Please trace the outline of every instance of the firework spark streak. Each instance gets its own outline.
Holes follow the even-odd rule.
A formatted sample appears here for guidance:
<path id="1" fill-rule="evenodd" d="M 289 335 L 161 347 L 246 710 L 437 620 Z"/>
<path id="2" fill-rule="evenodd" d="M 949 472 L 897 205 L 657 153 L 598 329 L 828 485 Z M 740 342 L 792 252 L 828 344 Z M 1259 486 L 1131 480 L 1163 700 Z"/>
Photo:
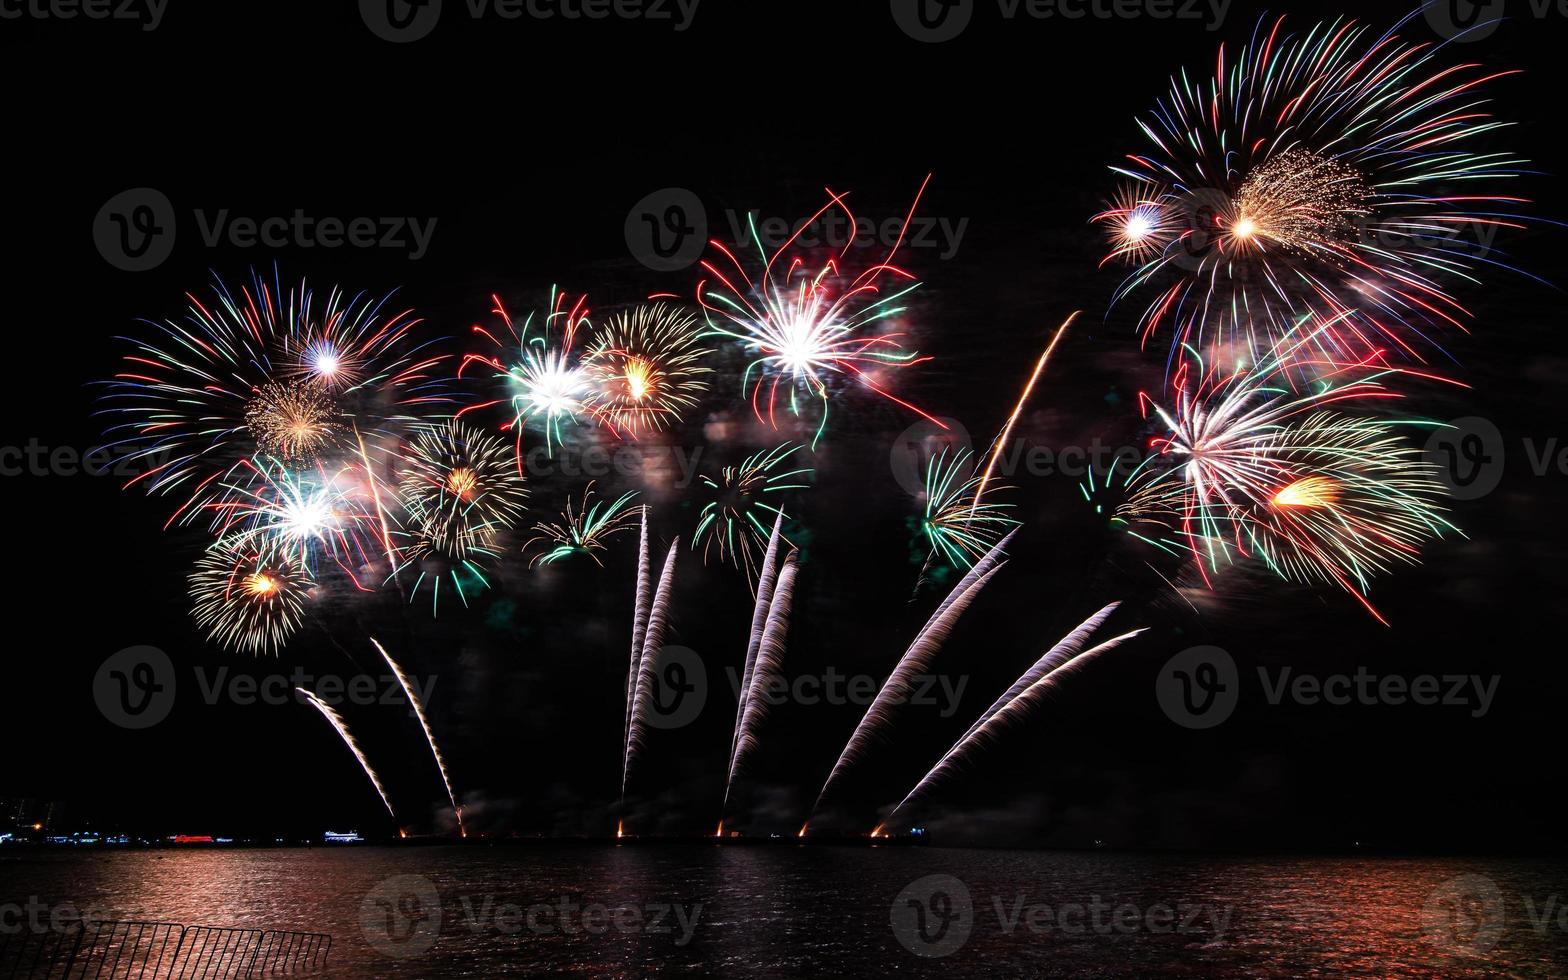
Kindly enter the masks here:
<path id="1" fill-rule="evenodd" d="M 1073 311 L 1059 327 L 1038 360 L 1030 377 L 1005 425 L 992 444 L 988 459 L 971 504 L 971 510 L 979 507 L 999 456 L 1010 438 L 1012 431 L 1060 340 L 1077 317 L 1080 311 Z"/>
<path id="2" fill-rule="evenodd" d="M 208 639 L 228 649 L 255 654 L 276 653 L 302 624 L 306 600 L 316 584 L 308 569 L 283 550 L 250 544 L 218 541 L 198 558 L 189 580 L 194 619 L 207 633 Z"/>
<path id="3" fill-rule="evenodd" d="M 829 201 L 770 256 L 763 246 L 752 216 L 747 221 L 762 267 L 755 280 L 731 250 L 716 240 L 710 243 L 733 269 L 725 269 L 704 258 L 702 266 L 709 276 L 699 283 L 696 293 L 711 335 L 738 340 L 753 358 L 742 378 L 757 419 L 777 429 L 780 408 L 798 417 L 806 411 L 802 399 L 817 402 L 820 416 L 812 442 L 814 448 L 826 425 L 831 380 L 848 378 L 944 428 L 943 423 L 888 391 L 878 377 L 882 371 L 910 366 L 927 359 L 903 349 L 903 335 L 895 329 L 877 333 L 872 329 L 904 312 L 901 301 L 919 285 L 912 274 L 892 264 L 930 176 L 923 184 L 887 257 L 853 276 L 843 266 L 854 238 L 841 251 L 811 272 L 804 257 L 789 254 L 800 234 L 833 208 L 841 208 L 853 228 L 856 222 L 843 197 L 827 189 Z"/>
<path id="4" fill-rule="evenodd" d="M 925 509 L 920 527 L 930 547 L 929 561 L 939 557 L 955 567 L 968 567 L 990 549 L 1002 535 L 1019 523 L 1006 515 L 1011 508 L 1011 504 L 979 503 L 982 479 L 971 475 L 973 456 L 968 450 L 959 451 L 949 458 L 945 450 L 928 463 L 925 479 Z"/>
<path id="5" fill-rule="evenodd" d="M 793 551 L 784 561 L 777 577 L 755 662 L 749 681 L 741 691 L 742 717 L 736 730 L 735 747 L 728 769 L 719 832 L 722 837 L 724 812 L 727 808 L 730 791 L 750 752 L 757 745 L 759 725 L 768 713 L 767 698 L 759 691 L 762 687 L 782 677 L 782 664 L 798 565 Z"/>
<path id="6" fill-rule="evenodd" d="M 126 484 L 144 483 L 149 493 L 185 496 L 171 523 L 223 494 L 218 480 L 237 462 L 262 453 L 277 456 L 286 463 L 308 463 L 328 452 L 347 448 L 347 434 L 358 430 L 380 438 L 420 413 L 452 404 L 441 370 L 445 358 L 411 342 L 411 333 L 420 321 L 407 312 L 388 314 L 383 300 L 331 289 L 323 303 L 304 282 L 285 288 L 279 280 L 253 275 L 250 285 L 237 291 L 216 280 L 210 305 L 188 293 L 189 310 L 183 319 L 149 324 L 159 332 L 155 341 L 135 340 L 120 372 L 105 386 L 102 414 L 121 420 L 107 428 L 125 464 L 147 469 Z"/>
<path id="7" fill-rule="evenodd" d="M 625 723 L 623 727 L 623 767 L 624 763 L 624 746 L 629 743 L 635 694 L 651 611 L 653 580 L 648 522 L 648 506 L 641 507 L 641 522 L 634 611 L 633 635 L 627 679 L 625 709 Z"/>
<path id="8" fill-rule="evenodd" d="M 395 825 L 397 819 L 388 795 L 379 777 L 370 764 L 368 759 L 350 732 L 345 722 L 339 713 L 311 692 L 303 688 L 296 688 L 297 693 L 308 703 L 317 709 L 337 733 L 356 758 L 380 797 Z"/>
<path id="9" fill-rule="evenodd" d="M 690 314 L 662 303 L 642 306 L 615 316 L 597 330 L 582 364 L 588 389 L 584 399 L 585 407 L 613 430 L 633 437 L 667 428 L 695 405 L 708 386 L 705 376 L 714 372 L 699 363 L 710 352 L 699 345 L 697 319 Z"/>
<path id="10" fill-rule="evenodd" d="M 762 563 L 757 585 L 753 613 L 737 702 L 736 718 L 726 768 L 727 773 L 732 771 L 756 664 L 756 659 L 763 639 L 777 581 L 779 552 L 782 539 L 782 512 L 776 518 Z M 725 795 L 726 806 L 731 782 L 727 779 Z M 723 809 L 721 806 L 720 836 L 722 832 Z"/>
<path id="11" fill-rule="evenodd" d="M 579 334 L 591 329 L 585 296 L 572 301 L 566 293 L 552 288 L 548 313 L 540 318 L 539 333 L 533 331 L 535 316 L 531 312 L 519 327 L 498 297 L 492 296 L 495 313 L 501 318 L 507 333 L 499 336 L 483 326 L 475 325 L 472 331 L 488 340 L 501 353 L 465 355 L 459 369 L 459 376 L 475 362 L 490 367 L 508 391 L 505 398 L 465 407 L 458 416 L 506 402 L 513 416 L 503 428 L 515 433 L 519 474 L 522 466 L 521 444 L 524 428 L 532 421 L 545 433 L 547 452 L 561 442 L 566 427 L 588 414 L 589 383 L 577 345 Z"/>
<path id="12" fill-rule="evenodd" d="M 622 799 L 623 803 L 634 765 L 642 750 L 649 714 L 653 705 L 653 686 L 668 624 L 669 609 L 679 543 L 678 539 L 671 544 L 649 607 L 647 626 L 638 660 L 638 670 L 623 756 Z"/>
<path id="13" fill-rule="evenodd" d="M 1086 651 L 1080 651 L 1089 634 L 1116 607 L 1112 604 L 1050 650 L 971 726 L 873 832 L 871 836 L 879 836 L 904 808 L 949 777 L 972 758 L 977 751 L 993 741 L 1007 726 L 1019 723 L 1044 700 L 1052 689 L 1098 657 L 1142 633 L 1141 628 L 1110 639 Z"/>
<path id="14" fill-rule="evenodd" d="M 593 484 L 588 485 L 580 505 L 575 508 L 569 498 L 558 522 L 541 522 L 535 525 L 536 536 L 524 545 L 524 552 L 537 543 L 545 549 L 532 560 L 531 566 L 554 563 L 575 555 L 587 555 L 602 567 L 601 553 L 607 550 L 609 538 L 629 529 L 637 514 L 628 508 L 637 491 L 629 491 L 613 501 L 593 501 Z"/>
<path id="15" fill-rule="evenodd" d="M 1144 339 L 1170 328 L 1173 348 L 1183 343 L 1214 353 L 1226 346 L 1260 353 L 1306 318 L 1332 326 L 1320 337 L 1325 354 L 1355 360 L 1387 347 L 1417 361 L 1438 330 L 1464 327 L 1469 314 L 1449 292 L 1449 280 L 1477 281 L 1481 266 L 1499 265 L 1491 239 L 1501 227 L 1523 228 L 1522 199 L 1495 189 L 1523 172 L 1524 160 L 1485 147 L 1505 124 L 1489 115 L 1482 87 L 1511 71 L 1489 72 L 1475 64 L 1442 65 L 1437 55 L 1449 46 L 1401 40 L 1396 33 L 1410 18 L 1383 35 L 1343 18 L 1292 33 L 1281 20 L 1261 24 L 1239 52 L 1220 47 L 1213 78 L 1197 82 L 1185 73 L 1173 78 L 1169 93 L 1139 125 L 1153 147 L 1112 169 L 1133 182 L 1097 220 L 1109 224 L 1114 255 L 1137 264 L 1116 295 L 1117 302 L 1148 286 L 1157 290 L 1139 325 Z"/>
<path id="16" fill-rule="evenodd" d="M 737 466 L 724 466 L 718 479 L 703 475 L 700 480 L 714 498 L 704 505 L 693 538 L 693 551 L 701 544 L 705 563 L 715 559 L 742 569 L 750 580 L 756 573 L 756 561 L 770 537 L 764 515 L 772 514 L 776 521 L 784 516 L 782 509 L 767 502 L 767 494 L 782 494 L 790 490 L 806 488 L 807 484 L 795 481 L 812 473 L 810 466 L 782 471 L 783 462 L 803 447 L 786 443 L 773 449 L 749 456 Z"/>
<path id="17" fill-rule="evenodd" d="M 461 809 L 456 800 L 448 767 L 438 745 L 421 700 L 417 695 L 407 676 L 376 639 L 371 636 L 370 641 L 395 675 L 419 722 L 438 768 L 462 837 L 466 837 Z"/>
<path id="18" fill-rule="evenodd" d="M 994 546 L 963 578 L 938 607 L 901 658 L 852 734 L 819 793 L 811 811 L 813 815 L 847 768 L 861 758 L 890 718 L 894 706 L 908 699 L 920 674 L 925 671 L 950 634 L 958 619 L 1002 566 L 1001 555 L 1016 532 L 1011 532 Z M 803 825 L 799 835 L 803 837 L 807 829 Z"/>

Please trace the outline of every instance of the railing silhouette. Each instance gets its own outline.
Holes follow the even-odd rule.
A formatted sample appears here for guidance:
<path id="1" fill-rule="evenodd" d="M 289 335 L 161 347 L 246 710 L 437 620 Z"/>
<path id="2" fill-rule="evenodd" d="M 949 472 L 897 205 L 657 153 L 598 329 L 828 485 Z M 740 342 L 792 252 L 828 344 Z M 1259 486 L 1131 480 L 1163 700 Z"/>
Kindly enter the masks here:
<path id="1" fill-rule="evenodd" d="M 324 969 L 333 943 L 330 934 L 182 925 L 173 923 L 80 920 L 46 931 L 24 928 L 14 932 L 0 932 L 0 980 L 236 980 L 303 975 Z"/>

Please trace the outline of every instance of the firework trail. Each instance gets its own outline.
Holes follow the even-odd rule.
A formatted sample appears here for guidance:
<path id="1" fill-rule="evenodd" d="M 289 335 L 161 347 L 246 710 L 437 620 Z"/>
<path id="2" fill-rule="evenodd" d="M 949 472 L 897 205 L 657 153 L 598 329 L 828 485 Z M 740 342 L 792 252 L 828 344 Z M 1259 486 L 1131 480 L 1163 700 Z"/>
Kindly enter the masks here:
<path id="1" fill-rule="evenodd" d="M 728 768 L 718 836 L 723 834 L 723 817 L 728 805 L 729 794 L 749 752 L 756 746 L 758 726 L 768 713 L 766 698 L 759 695 L 759 689 L 773 679 L 782 676 L 782 664 L 798 565 L 793 551 L 784 561 L 776 579 L 776 586 L 771 597 L 766 624 L 758 648 L 754 668 L 741 692 L 742 716 L 736 730 L 735 745 Z"/>
<path id="2" fill-rule="evenodd" d="M 1221 46 L 1212 78 L 1198 82 L 1185 73 L 1173 78 L 1168 94 L 1139 126 L 1153 146 L 1112 169 L 1132 182 L 1097 220 L 1109 225 L 1114 255 L 1137 263 L 1112 301 L 1117 303 L 1147 286 L 1156 291 L 1139 324 L 1144 341 L 1163 329 L 1171 330 L 1173 352 L 1183 343 L 1217 354 L 1226 347 L 1258 353 L 1306 319 L 1333 326 L 1320 337 L 1324 354 L 1355 360 L 1388 348 L 1416 361 L 1438 330 L 1463 329 L 1470 313 L 1448 292 L 1447 280 L 1476 281 L 1482 265 L 1508 266 L 1492 257 L 1491 238 L 1501 227 L 1523 228 L 1522 199 L 1497 187 L 1526 172 L 1524 160 L 1486 147 L 1507 124 L 1492 117 L 1481 88 L 1512 71 L 1491 72 L 1475 64 L 1441 65 L 1437 55 L 1448 46 L 1401 40 L 1397 34 L 1415 13 L 1382 35 L 1343 18 L 1291 33 L 1281 20 L 1262 22 L 1239 52 Z"/>
<path id="3" fill-rule="evenodd" d="M 684 412 L 696 406 L 709 385 L 705 377 L 713 372 L 699 363 L 710 351 L 699 346 L 697 318 L 690 314 L 662 303 L 637 307 L 632 311 L 614 316 L 596 332 L 583 362 L 588 391 L 584 400 L 586 408 L 611 429 L 634 438 L 645 433 L 659 431 L 680 420 Z"/>
<path id="4" fill-rule="evenodd" d="M 537 523 L 534 528 L 537 534 L 524 545 L 524 552 L 538 542 L 545 549 L 530 562 L 531 566 L 554 563 L 575 555 L 587 555 L 603 568 L 600 554 L 608 549 L 608 539 L 621 532 L 629 530 L 636 513 L 627 507 L 637 495 L 637 491 L 630 491 L 611 502 L 600 501 L 590 503 L 594 495 L 593 484 L 589 484 L 584 493 L 581 505 L 575 508 L 569 498 L 559 521 Z"/>
<path id="5" fill-rule="evenodd" d="M 383 658 L 393 672 L 413 709 L 424 733 L 439 771 L 462 837 L 466 837 L 461 808 L 457 803 L 450 776 L 445 760 L 440 750 L 429 722 L 423 705 L 405 673 L 375 638 L 371 637 L 370 641 Z"/>
<path id="6" fill-rule="evenodd" d="M 957 620 L 1002 566 L 1001 554 L 1016 532 L 1008 534 L 971 568 L 933 614 L 901 658 L 852 734 L 814 802 L 810 814 L 814 814 L 844 771 L 860 758 L 887 722 L 895 705 L 907 699 L 919 674 L 924 672 L 949 635 Z M 807 828 L 803 825 L 799 836 L 804 836 Z"/>
<path id="7" fill-rule="evenodd" d="M 1005 425 L 993 442 L 988 455 L 988 459 L 971 504 L 971 510 L 977 509 L 980 505 L 997 460 L 1011 436 L 1012 431 L 1058 344 L 1081 311 L 1074 311 L 1060 325 L 1035 365 L 1034 369 Z"/>
<path id="8" fill-rule="evenodd" d="M 302 624 L 306 603 L 316 583 L 307 566 L 298 563 L 288 551 L 238 542 L 218 541 L 201 554 L 188 581 L 196 624 L 207 631 L 207 638 L 225 648 L 255 655 L 277 653 Z"/>
<path id="9" fill-rule="evenodd" d="M 622 806 L 634 764 L 642 748 L 649 713 L 652 709 L 652 687 L 655 682 L 658 664 L 667 628 L 670 601 L 679 543 L 678 539 L 671 544 L 649 607 L 647 627 L 638 661 L 638 670 L 623 759 Z"/>
<path id="10" fill-rule="evenodd" d="M 253 274 L 249 286 L 236 290 L 215 279 L 210 303 L 187 293 L 188 311 L 183 319 L 147 324 L 158 332 L 154 340 L 127 339 L 134 348 L 103 392 L 101 414 L 119 420 L 105 429 L 123 464 L 146 470 L 125 484 L 143 483 L 150 494 L 184 496 L 169 522 L 182 521 L 222 493 L 220 480 L 238 462 L 260 454 L 277 456 L 284 464 L 299 465 L 352 449 L 350 435 L 358 431 L 389 438 L 416 413 L 454 405 L 441 368 L 446 357 L 430 354 L 410 336 L 420 321 L 408 312 L 388 313 L 387 300 L 330 289 L 323 303 L 304 282 L 285 288 L 279 279 Z"/>
<path id="11" fill-rule="evenodd" d="M 746 693 L 750 688 L 752 676 L 770 609 L 777 575 L 779 548 L 782 538 L 783 515 L 780 511 L 775 520 L 762 563 L 756 591 L 754 609 L 743 668 L 735 725 L 732 731 L 732 741 L 726 766 L 727 770 L 732 765 L 745 709 Z"/>
<path id="12" fill-rule="evenodd" d="M 775 428 L 780 407 L 799 418 L 806 412 L 801 399 L 817 401 L 820 418 L 811 444 L 814 448 L 826 425 L 831 380 L 849 379 L 944 428 L 943 423 L 889 392 L 876 377 L 881 371 L 910 366 L 927 359 L 903 349 L 900 332 L 870 333 L 871 328 L 904 312 L 899 303 L 919 285 L 912 274 L 892 264 L 930 176 L 926 177 L 887 257 L 853 276 L 844 270 L 844 263 L 854 238 L 836 255 L 810 272 L 805 257 L 789 254 L 800 234 L 833 208 L 842 209 L 853 229 L 856 222 L 842 195 L 827 190 L 829 201 L 770 256 L 762 244 L 751 215 L 747 223 L 762 267 L 755 281 L 744 265 L 722 242 L 709 242 L 734 270 L 724 270 L 705 258 L 701 264 L 711 278 L 700 281 L 695 295 L 707 321 L 708 334 L 738 340 L 753 358 L 742 377 L 743 388 L 749 388 L 753 412 L 760 421 Z"/>
<path id="13" fill-rule="evenodd" d="M 737 466 L 724 466 L 718 479 L 703 475 L 700 479 L 713 496 L 702 508 L 692 542 L 693 551 L 701 542 L 705 565 L 711 559 L 732 564 L 745 572 L 749 581 L 756 576 L 756 560 L 770 538 L 764 515 L 772 514 L 776 522 L 785 515 L 781 507 L 768 503 L 768 494 L 780 495 L 790 490 L 807 488 L 808 484 L 795 481 L 812 475 L 810 466 L 783 471 L 783 462 L 803 447 L 786 443 L 772 449 L 754 454 Z"/>
<path id="14" fill-rule="evenodd" d="M 877 837 L 911 801 L 925 794 L 967 762 L 977 750 L 988 744 L 1007 726 L 1020 722 L 1038 705 L 1055 686 L 1078 672 L 1091 661 L 1145 631 L 1141 629 L 1122 634 L 1083 652 L 1078 652 L 1088 637 L 1081 626 L 1045 655 L 1011 687 L 1006 694 L 988 709 L 917 784 L 871 834 Z M 1103 621 L 1103 616 L 1098 614 L 1089 622 Z"/>
<path id="15" fill-rule="evenodd" d="M 339 713 L 311 692 L 303 688 L 296 688 L 297 693 L 320 712 L 337 733 L 356 758 L 377 792 L 395 824 L 397 819 L 387 793 L 378 776 L 371 766 L 367 758 L 349 731 L 348 727 Z"/>
<path id="16" fill-rule="evenodd" d="M 623 728 L 623 766 L 624 762 L 624 745 L 629 744 L 634 700 L 644 644 L 651 613 L 653 582 L 648 522 L 648 508 L 645 504 L 641 509 L 641 523 L 634 612 L 633 634 L 626 690 L 625 721 Z"/>

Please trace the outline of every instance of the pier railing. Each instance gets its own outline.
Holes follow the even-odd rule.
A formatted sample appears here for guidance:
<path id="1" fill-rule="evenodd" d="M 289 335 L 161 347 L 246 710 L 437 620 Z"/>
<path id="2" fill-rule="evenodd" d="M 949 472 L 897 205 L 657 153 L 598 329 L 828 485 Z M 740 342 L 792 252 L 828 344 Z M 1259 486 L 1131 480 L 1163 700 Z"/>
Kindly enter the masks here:
<path id="1" fill-rule="evenodd" d="M 305 975 L 325 969 L 332 942 L 330 934 L 185 925 L 175 923 L 79 920 L 46 930 L 24 928 L 14 932 L 0 932 L 0 980 L 242 980 Z"/>

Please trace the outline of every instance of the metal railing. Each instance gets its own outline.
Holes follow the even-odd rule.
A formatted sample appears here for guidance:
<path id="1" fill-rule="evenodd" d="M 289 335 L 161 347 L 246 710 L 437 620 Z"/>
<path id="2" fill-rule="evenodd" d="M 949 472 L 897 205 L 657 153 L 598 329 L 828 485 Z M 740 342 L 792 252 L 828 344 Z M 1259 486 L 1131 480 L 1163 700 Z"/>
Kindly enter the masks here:
<path id="1" fill-rule="evenodd" d="M 0 932 L 0 980 L 235 980 L 302 975 L 324 969 L 333 943 L 330 934 L 185 925 L 155 922 L 78 920 L 59 929 Z"/>

